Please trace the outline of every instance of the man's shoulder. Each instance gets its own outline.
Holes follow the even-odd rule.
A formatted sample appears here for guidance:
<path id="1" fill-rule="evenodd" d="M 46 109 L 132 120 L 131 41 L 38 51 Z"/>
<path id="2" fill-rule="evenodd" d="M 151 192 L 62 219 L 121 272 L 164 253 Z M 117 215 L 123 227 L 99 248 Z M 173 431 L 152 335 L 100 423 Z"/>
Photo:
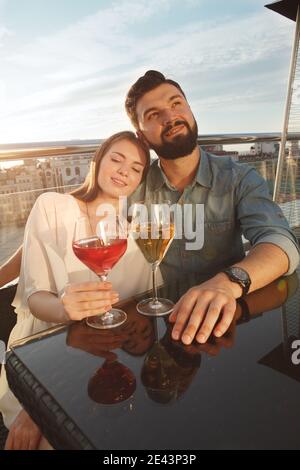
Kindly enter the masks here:
<path id="1" fill-rule="evenodd" d="M 254 167 L 250 165 L 236 161 L 229 156 L 218 156 L 210 153 L 206 153 L 207 160 L 210 168 L 212 179 L 212 190 L 217 193 L 221 194 L 232 190 L 243 184 L 243 181 L 248 181 L 252 185 L 256 185 L 260 182 L 261 178 Z"/>
<path id="2" fill-rule="evenodd" d="M 213 153 L 205 152 L 208 160 L 212 168 L 217 169 L 231 171 L 242 171 L 244 164 L 242 164 L 234 160 L 230 155 L 226 155 L 222 156 L 214 155 Z"/>
<path id="3" fill-rule="evenodd" d="M 230 156 L 224 155 L 226 156 L 218 156 L 211 153 L 205 152 L 212 172 L 216 176 L 218 173 L 224 177 L 227 173 L 228 176 L 234 177 L 238 177 L 238 176 L 242 177 L 249 172 L 256 171 L 255 167 L 251 165 L 245 163 L 241 163 L 235 160 Z"/>

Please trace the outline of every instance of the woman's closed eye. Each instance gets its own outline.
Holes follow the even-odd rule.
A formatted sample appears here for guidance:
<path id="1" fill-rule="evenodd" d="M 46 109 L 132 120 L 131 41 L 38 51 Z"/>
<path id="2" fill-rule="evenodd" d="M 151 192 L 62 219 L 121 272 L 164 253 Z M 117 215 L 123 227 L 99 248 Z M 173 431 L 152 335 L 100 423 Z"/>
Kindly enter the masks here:
<path id="1" fill-rule="evenodd" d="M 112 158 L 111 156 L 111 161 L 117 163 L 122 163 L 123 161 L 123 159 L 119 157 L 113 156 Z M 132 170 L 139 174 L 143 172 L 141 171 L 144 169 L 135 166 L 131 168 L 134 169 Z"/>

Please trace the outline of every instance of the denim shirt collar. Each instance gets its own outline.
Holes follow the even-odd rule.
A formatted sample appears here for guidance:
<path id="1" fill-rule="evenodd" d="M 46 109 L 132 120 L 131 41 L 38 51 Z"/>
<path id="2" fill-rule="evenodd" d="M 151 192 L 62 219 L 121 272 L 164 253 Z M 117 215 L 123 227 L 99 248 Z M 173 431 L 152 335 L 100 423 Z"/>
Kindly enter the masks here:
<path id="1" fill-rule="evenodd" d="M 201 148 L 200 149 L 201 154 L 200 163 L 194 181 L 191 185 L 193 187 L 197 183 L 202 186 L 208 188 L 212 188 L 212 172 L 209 161 L 207 153 Z M 150 182 L 150 189 L 154 191 L 158 191 L 165 185 L 171 190 L 176 190 L 171 184 L 164 173 L 161 167 L 159 159 L 152 164 Z"/>

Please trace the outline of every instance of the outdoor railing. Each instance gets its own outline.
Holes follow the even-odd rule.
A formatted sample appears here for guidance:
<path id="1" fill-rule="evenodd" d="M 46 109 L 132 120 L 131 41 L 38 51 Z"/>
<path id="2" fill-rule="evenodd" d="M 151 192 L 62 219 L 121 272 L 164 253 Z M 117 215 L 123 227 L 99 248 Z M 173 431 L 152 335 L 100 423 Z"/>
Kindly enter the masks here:
<path id="1" fill-rule="evenodd" d="M 56 157 L 86 153 L 93 153 L 103 141 L 103 139 L 99 139 L 87 144 L 77 141 L 58 144 L 57 142 L 53 144 L 49 143 L 45 144 L 19 144 L 15 146 L 13 144 L 5 145 L 0 145 L 0 161 L 33 158 L 38 158 L 54 156 Z M 198 137 L 198 141 L 199 145 L 219 145 L 217 144 L 229 145 L 266 142 L 281 142 L 281 133 L 244 133 L 242 134 L 222 134 L 202 135 Z M 300 141 L 300 133 L 288 134 L 288 141 Z"/>
<path id="2" fill-rule="evenodd" d="M 22 241 L 24 226 L 32 206 L 39 195 L 45 191 L 69 192 L 84 181 L 92 156 L 103 140 L 85 141 L 39 144 L 24 144 L 0 146 L 0 165 L 22 160 L 25 164 L 16 168 L 0 171 L 0 265 L 10 256 Z M 249 163 L 254 166 L 268 182 L 270 193 L 273 193 L 281 133 L 247 133 L 245 134 L 235 134 L 203 135 L 198 138 L 199 145 L 210 147 L 222 145 L 226 152 L 226 146 L 231 145 L 233 158 L 243 163 Z M 286 160 L 283 167 L 280 188 L 277 201 L 280 205 L 291 226 L 297 230 L 300 225 L 300 172 L 299 163 L 300 153 L 298 146 L 300 134 L 288 134 L 288 147 L 286 151 Z M 234 153 L 233 145 L 238 145 L 240 150 L 241 144 L 272 143 L 277 143 L 278 151 L 272 154 L 263 152 L 253 155 L 253 150 L 240 154 Z"/>

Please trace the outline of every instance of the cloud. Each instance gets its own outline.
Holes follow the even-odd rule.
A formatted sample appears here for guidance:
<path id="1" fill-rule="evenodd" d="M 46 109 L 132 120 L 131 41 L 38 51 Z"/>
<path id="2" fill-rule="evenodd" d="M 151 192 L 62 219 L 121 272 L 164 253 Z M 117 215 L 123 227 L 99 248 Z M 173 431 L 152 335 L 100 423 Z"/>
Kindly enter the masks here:
<path id="1" fill-rule="evenodd" d="M 106 68 L 111 65 L 115 65 L 122 55 L 123 51 L 127 45 L 132 45 L 131 41 L 127 42 L 126 30 L 138 23 L 148 20 L 153 16 L 163 11 L 169 7 L 172 0 L 154 0 L 150 2 L 143 0 L 129 0 L 120 2 L 115 2 L 108 8 L 100 10 L 95 14 L 87 17 L 80 21 L 51 36 L 37 38 L 33 43 L 20 47 L 19 51 L 3 58 L 14 65 L 35 67 L 39 69 L 55 67 L 58 71 L 72 64 L 72 71 L 76 67 L 79 74 L 81 65 L 87 65 L 88 69 L 85 74 L 91 71 Z M 118 53 L 113 49 L 116 45 L 119 49 Z"/>
<path id="2" fill-rule="evenodd" d="M 5 27 L 0 25 L 0 48 L 4 47 L 6 39 L 15 35 L 14 34 L 12 31 Z"/>
<path id="3" fill-rule="evenodd" d="M 165 68 L 183 73 L 189 74 L 192 68 L 200 66 L 202 71 L 216 71 L 256 62 L 275 55 L 280 51 L 285 50 L 291 46 L 290 29 L 274 18 L 267 24 L 264 12 L 241 20 L 223 18 L 222 22 L 208 23 L 196 22 L 180 29 L 171 34 L 162 35 L 154 41 L 149 41 L 144 48 L 144 62 L 155 56 L 156 63 L 163 64 Z"/>
<path id="4" fill-rule="evenodd" d="M 180 82 L 190 98 L 195 113 L 210 112 L 221 106 L 229 113 L 250 106 L 252 110 L 252 119 L 255 124 L 255 104 L 280 102 L 283 96 L 292 37 L 293 25 L 277 15 L 271 15 L 266 11 L 244 17 L 224 16 L 208 22 L 198 19 L 175 26 L 168 21 L 171 10 L 180 6 L 179 0 L 159 0 L 147 1 L 128 0 L 114 3 L 108 8 L 103 9 L 52 35 L 38 38 L 27 44 L 16 44 L 16 37 L 6 36 L 7 47 L 0 49 L 0 59 L 3 65 L 0 83 L 0 96 L 6 93 L 6 103 L 0 110 L 0 142 L 11 140 L 18 134 L 17 140 L 49 140 L 50 134 L 54 140 L 77 137 L 100 137 L 129 125 L 123 106 L 126 91 L 136 78 L 150 68 L 160 69 L 168 75 Z M 159 31 L 155 30 L 155 18 L 165 18 L 165 27 Z M 199 7 L 199 1 L 191 0 L 185 8 Z M 148 28 L 148 34 L 140 34 L 144 26 Z M 271 82 L 274 93 L 270 89 Z"/>

